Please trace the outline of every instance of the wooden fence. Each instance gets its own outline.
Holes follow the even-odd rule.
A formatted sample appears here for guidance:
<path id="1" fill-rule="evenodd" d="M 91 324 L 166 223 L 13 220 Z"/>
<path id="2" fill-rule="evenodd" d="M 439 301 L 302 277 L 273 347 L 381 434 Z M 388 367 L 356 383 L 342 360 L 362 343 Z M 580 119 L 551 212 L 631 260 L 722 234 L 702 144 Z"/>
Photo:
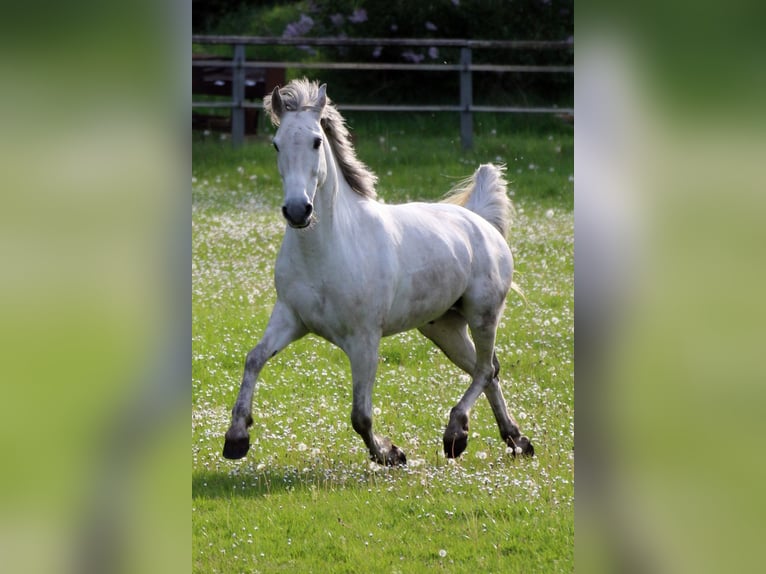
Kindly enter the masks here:
<path id="1" fill-rule="evenodd" d="M 460 114 L 460 139 L 464 149 L 472 148 L 473 139 L 473 112 L 490 112 L 537 114 L 574 114 L 573 108 L 542 107 L 477 106 L 473 104 L 472 72 L 574 74 L 574 66 L 551 66 L 478 64 L 472 62 L 473 50 L 481 49 L 573 51 L 573 43 L 566 41 L 511 41 L 447 39 L 330 38 L 301 38 L 193 35 L 191 43 L 202 45 L 233 45 L 232 59 L 207 59 L 192 62 L 192 66 L 214 66 L 231 70 L 231 101 L 192 101 L 192 108 L 231 108 L 231 129 L 233 146 L 240 146 L 244 140 L 245 126 L 245 109 L 262 109 L 262 102 L 248 102 L 245 98 L 245 75 L 248 70 L 267 70 L 292 68 L 309 69 L 364 70 L 457 71 L 460 79 L 459 103 L 452 105 L 375 105 L 336 104 L 340 110 L 412 112 L 456 112 Z M 401 63 L 248 61 L 245 57 L 245 46 L 382 46 L 460 48 L 460 62 L 455 64 Z"/>

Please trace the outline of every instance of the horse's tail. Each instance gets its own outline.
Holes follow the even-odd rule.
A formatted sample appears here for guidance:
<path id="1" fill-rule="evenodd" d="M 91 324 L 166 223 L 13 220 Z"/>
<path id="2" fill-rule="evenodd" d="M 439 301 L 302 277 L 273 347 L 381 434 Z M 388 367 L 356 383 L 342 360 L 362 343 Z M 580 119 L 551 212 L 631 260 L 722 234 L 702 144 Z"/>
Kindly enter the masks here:
<path id="1" fill-rule="evenodd" d="M 502 165 L 498 166 L 489 163 L 480 165 L 473 175 L 459 183 L 445 197 L 444 202 L 460 205 L 476 213 L 488 221 L 506 238 L 515 212 L 511 201 L 507 193 L 507 181 L 505 177 L 506 166 Z M 521 296 L 526 304 L 526 297 L 517 283 L 511 282 L 511 289 Z"/>
<path id="2" fill-rule="evenodd" d="M 506 238 L 514 212 L 512 204 L 507 194 L 507 181 L 505 177 L 505 166 L 499 166 L 489 163 L 480 165 L 473 175 L 455 186 L 444 199 L 445 202 L 460 205 L 478 214 L 488 221 Z"/>

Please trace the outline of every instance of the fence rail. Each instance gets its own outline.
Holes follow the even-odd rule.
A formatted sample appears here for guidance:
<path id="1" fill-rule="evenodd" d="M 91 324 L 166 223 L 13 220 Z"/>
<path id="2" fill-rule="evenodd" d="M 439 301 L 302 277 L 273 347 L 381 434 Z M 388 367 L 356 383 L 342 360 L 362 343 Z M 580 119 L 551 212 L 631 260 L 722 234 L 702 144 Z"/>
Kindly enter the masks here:
<path id="1" fill-rule="evenodd" d="M 247 36 L 225 35 L 192 35 L 192 43 L 200 44 L 285 45 L 300 46 L 304 45 L 323 46 L 392 46 L 415 47 L 455 47 L 542 50 L 552 50 L 573 49 L 573 43 L 568 41 L 514 41 L 492 40 L 454 39 L 396 38 L 355 38 L 323 37 L 311 38 Z"/>
<path id="2" fill-rule="evenodd" d="M 472 72 L 574 74 L 574 66 L 557 66 L 472 64 L 472 50 L 477 49 L 531 50 L 573 51 L 573 43 L 568 41 L 510 41 L 455 39 L 389 38 L 302 38 L 205 35 L 192 35 L 192 43 L 203 45 L 230 45 L 234 47 L 232 59 L 208 59 L 192 62 L 192 66 L 214 66 L 232 71 L 232 101 L 192 101 L 192 108 L 231 108 L 232 143 L 235 147 L 241 145 L 244 139 L 244 109 L 262 109 L 262 103 L 245 101 L 245 70 L 279 68 L 354 70 L 437 71 L 458 71 L 460 78 L 460 102 L 456 105 L 412 105 L 336 104 L 340 110 L 359 111 L 407 112 L 458 112 L 460 116 L 460 138 L 464 150 L 473 146 L 473 113 L 490 112 L 508 113 L 573 114 L 573 108 L 547 107 L 479 106 L 473 104 Z M 460 49 L 460 62 L 453 64 L 420 64 L 352 62 L 303 62 L 245 61 L 245 46 L 358 46 L 447 47 Z"/>
<path id="3" fill-rule="evenodd" d="M 463 69 L 462 64 L 410 64 L 388 63 L 343 62 L 298 62 L 276 61 L 259 61 L 242 62 L 243 68 L 292 68 L 315 69 L 356 70 L 387 70 L 410 71 L 459 71 Z M 573 73 L 574 66 L 553 66 L 476 64 L 471 64 L 471 71 L 504 73 L 511 72 L 522 73 L 526 72 L 549 73 Z M 224 67 L 234 67 L 234 62 L 229 59 L 207 59 L 202 62 L 195 62 L 192 66 L 200 66 L 204 65 Z"/>

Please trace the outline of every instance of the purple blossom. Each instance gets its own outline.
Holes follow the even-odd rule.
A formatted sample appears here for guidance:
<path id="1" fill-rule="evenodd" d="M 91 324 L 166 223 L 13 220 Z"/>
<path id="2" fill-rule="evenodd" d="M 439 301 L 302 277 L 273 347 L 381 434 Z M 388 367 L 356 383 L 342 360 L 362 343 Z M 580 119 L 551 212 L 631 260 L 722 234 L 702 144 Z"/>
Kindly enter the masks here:
<path id="1" fill-rule="evenodd" d="M 382 52 L 382 46 L 376 46 L 373 51 L 371 55 L 375 58 L 379 58 Z"/>
<path id="2" fill-rule="evenodd" d="M 331 14 L 330 19 L 331 23 L 336 27 L 341 27 L 345 21 L 345 17 L 341 14 L 340 13 L 336 13 L 332 15 Z"/>
<path id="3" fill-rule="evenodd" d="M 314 27 L 314 20 L 310 17 L 304 14 L 303 13 L 298 21 L 289 23 L 285 28 L 282 37 L 299 37 L 304 36 Z"/>
<path id="4" fill-rule="evenodd" d="M 451 0 L 453 5 L 455 6 L 459 6 L 460 2 L 460 0 Z"/>
<path id="5" fill-rule="evenodd" d="M 365 9 L 361 8 L 356 8 L 353 12 L 348 18 L 349 21 L 353 23 L 361 23 L 367 21 L 367 13 Z"/>
<path id="6" fill-rule="evenodd" d="M 429 21 L 426 21 L 425 24 L 425 28 L 430 31 L 437 31 L 438 29 L 438 27 L 433 23 Z"/>
<path id="7" fill-rule="evenodd" d="M 438 59 L 439 55 L 439 51 L 437 47 L 436 47 L 431 46 L 428 50 L 428 56 L 432 59 Z"/>
<path id="8" fill-rule="evenodd" d="M 398 26 L 397 24 L 393 24 L 390 26 L 390 30 L 393 32 L 399 31 L 398 30 Z"/>
<path id="9" fill-rule="evenodd" d="M 415 63 L 419 63 L 424 59 L 424 55 L 416 53 L 411 50 L 407 50 L 401 54 L 402 58 L 410 62 Z"/>

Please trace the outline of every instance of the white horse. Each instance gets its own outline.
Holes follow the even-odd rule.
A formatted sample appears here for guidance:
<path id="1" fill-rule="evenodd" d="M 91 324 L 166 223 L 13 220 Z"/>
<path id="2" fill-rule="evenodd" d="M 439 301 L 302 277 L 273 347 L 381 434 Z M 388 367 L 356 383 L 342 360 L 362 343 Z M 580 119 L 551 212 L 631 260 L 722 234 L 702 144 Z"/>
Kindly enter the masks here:
<path id="1" fill-rule="evenodd" d="M 470 410 L 482 392 L 487 396 L 504 441 L 515 454 L 534 454 L 533 446 L 508 413 L 498 379 L 499 364 L 494 353 L 496 331 L 512 281 L 513 259 L 505 238 L 512 210 L 502 169 L 490 164 L 483 165 L 443 203 L 388 205 L 375 201 L 375 175 L 356 158 L 343 118 L 326 97 L 326 86 L 304 80 L 292 81 L 263 100 L 274 124 L 279 126 L 273 140 L 284 191 L 283 214 L 288 224 L 274 270 L 277 299 L 261 342 L 247 354 L 243 380 L 232 414 L 232 423 L 225 436 L 224 458 L 244 458 L 249 448 L 252 399 L 257 378 L 265 363 L 290 343 L 312 332 L 341 348 L 350 359 L 353 386 L 352 425 L 364 441 L 373 460 L 386 465 L 406 464 L 405 454 L 387 438 L 373 433 L 372 395 L 381 337 L 416 328 L 434 342 L 456 365 L 473 377 L 471 385 L 451 412 L 443 439 L 445 455 L 457 458 L 467 446 Z"/>

